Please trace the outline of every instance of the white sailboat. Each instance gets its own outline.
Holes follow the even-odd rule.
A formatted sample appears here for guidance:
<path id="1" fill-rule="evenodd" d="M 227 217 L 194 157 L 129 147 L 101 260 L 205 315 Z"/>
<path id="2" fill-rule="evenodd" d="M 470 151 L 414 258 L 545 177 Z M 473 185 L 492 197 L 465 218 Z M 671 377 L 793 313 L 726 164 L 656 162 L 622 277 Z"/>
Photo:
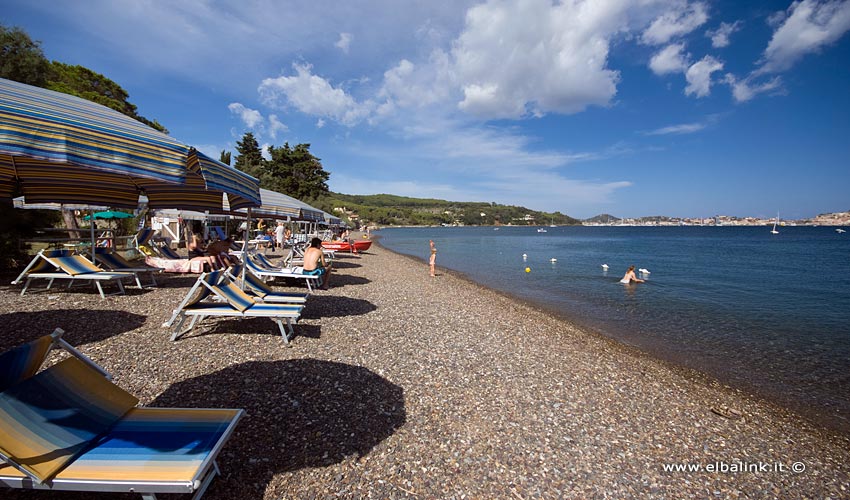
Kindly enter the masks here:
<path id="1" fill-rule="evenodd" d="M 773 228 L 770 232 L 772 233 L 770 234 L 779 234 L 779 233 L 776 228 L 779 219 L 779 215 L 777 212 L 777 216 L 774 222 Z"/>

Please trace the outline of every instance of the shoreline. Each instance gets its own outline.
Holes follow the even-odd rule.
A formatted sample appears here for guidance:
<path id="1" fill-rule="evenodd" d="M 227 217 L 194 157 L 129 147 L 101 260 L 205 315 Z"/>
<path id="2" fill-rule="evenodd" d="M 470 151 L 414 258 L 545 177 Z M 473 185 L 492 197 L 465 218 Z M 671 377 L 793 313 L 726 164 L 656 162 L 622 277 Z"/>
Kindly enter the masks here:
<path id="1" fill-rule="evenodd" d="M 720 377 L 683 364 L 635 345 L 628 344 L 606 334 L 603 330 L 582 324 L 576 318 L 555 308 L 500 290 L 479 283 L 463 272 L 442 267 L 438 265 L 437 270 L 469 284 L 516 302 L 543 314 L 549 315 L 568 324 L 581 333 L 608 344 L 610 348 L 622 350 L 625 354 L 643 358 L 650 361 L 659 363 L 668 369 L 701 384 L 722 387 L 735 393 L 736 397 L 740 397 L 771 406 L 777 411 L 802 420 L 816 429 L 850 440 L 850 423 L 835 416 L 825 416 L 817 412 L 808 413 L 800 406 L 785 405 L 772 399 L 768 392 L 759 392 L 758 388 L 751 386 L 739 386 Z M 384 250 L 427 267 L 427 259 L 399 253 L 380 245 L 380 237 L 373 236 L 372 240 Z"/>
<path id="2" fill-rule="evenodd" d="M 194 276 L 163 276 L 160 288 L 101 300 L 97 293 L 61 290 L 19 296 L 20 288 L 0 283 L 0 316 L 8 328 L 0 331 L 0 351 L 63 326 L 67 339 L 114 375 L 116 383 L 151 406 L 237 407 L 248 411 L 218 460 L 223 475 L 214 481 L 205 498 L 311 498 L 327 496 L 350 498 L 472 498 L 709 497 L 844 497 L 850 480 L 850 440 L 785 411 L 716 382 L 705 380 L 496 291 L 439 268 L 437 278 L 429 278 L 426 264 L 377 245 L 359 256 L 340 254 L 329 291 L 311 295 L 290 349 L 285 347 L 270 320 L 208 320 L 200 330 L 171 343 L 161 326 L 194 281 Z M 708 464 L 757 463 L 790 465 L 800 461 L 807 470 L 796 474 L 786 471 L 721 473 L 704 470 Z M 742 411 L 742 418 L 724 418 L 711 410 L 722 405 Z M 38 498 L 77 499 L 91 495 L 41 492 Z M 31 498 L 32 492 L 3 490 L 10 499 Z M 675 464 L 704 467 L 690 472 L 664 469 Z"/>

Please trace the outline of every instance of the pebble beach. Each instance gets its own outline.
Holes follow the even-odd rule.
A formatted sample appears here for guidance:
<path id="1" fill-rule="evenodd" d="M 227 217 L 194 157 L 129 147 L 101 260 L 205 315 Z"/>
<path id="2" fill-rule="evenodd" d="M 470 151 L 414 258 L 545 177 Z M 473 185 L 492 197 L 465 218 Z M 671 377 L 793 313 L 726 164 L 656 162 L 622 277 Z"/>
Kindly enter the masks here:
<path id="1" fill-rule="evenodd" d="M 670 365 L 572 324 L 524 302 L 480 286 L 438 266 L 436 279 L 429 276 L 427 261 L 397 255 L 376 244 L 360 256 L 343 254 L 336 260 L 330 290 L 311 294 L 290 348 L 285 345 L 274 323 L 267 319 L 210 319 L 173 343 L 164 324 L 195 281 L 194 275 L 158 275 L 159 287 L 101 299 L 93 289 L 34 291 L 21 298 L 19 286 L 9 284 L 16 274 L 4 275 L 0 289 L 0 352 L 62 327 L 66 339 L 112 374 L 115 383 L 139 398 L 144 406 L 244 408 L 246 412 L 218 459 L 221 472 L 205 495 L 205 499 L 381 498 L 850 498 L 850 437 L 821 427 L 783 409 L 693 371 Z M 0 498 L 25 499 L 139 498 L 129 495 L 0 490 Z M 279 290 L 303 290 L 297 283 L 274 283 Z"/>

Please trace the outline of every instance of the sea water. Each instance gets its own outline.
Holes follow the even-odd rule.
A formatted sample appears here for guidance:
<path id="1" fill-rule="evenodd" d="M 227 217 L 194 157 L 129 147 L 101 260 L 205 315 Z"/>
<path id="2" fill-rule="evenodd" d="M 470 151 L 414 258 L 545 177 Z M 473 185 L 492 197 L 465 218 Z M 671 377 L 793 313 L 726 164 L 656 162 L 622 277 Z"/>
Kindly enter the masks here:
<path id="1" fill-rule="evenodd" d="M 840 234 L 830 227 L 780 227 L 776 236 L 766 227 L 547 227 L 545 233 L 532 226 L 391 228 L 380 230 L 381 244 L 397 252 L 428 259 L 430 238 L 436 242 L 438 266 L 461 272 L 474 281 L 537 304 L 583 326 L 677 364 L 704 372 L 722 381 L 795 410 L 834 429 L 850 433 L 850 233 Z M 626 285 L 618 283 L 630 265 L 649 270 L 645 283 Z"/>

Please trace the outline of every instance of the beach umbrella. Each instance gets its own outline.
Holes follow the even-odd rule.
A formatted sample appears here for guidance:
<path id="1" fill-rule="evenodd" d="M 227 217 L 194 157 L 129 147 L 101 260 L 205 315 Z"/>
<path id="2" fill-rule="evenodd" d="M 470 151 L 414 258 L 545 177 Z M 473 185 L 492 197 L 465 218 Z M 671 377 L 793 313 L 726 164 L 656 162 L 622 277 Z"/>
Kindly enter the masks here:
<path id="1" fill-rule="evenodd" d="M 73 96 L 6 80 L 0 78 L 0 200 L 11 200 L 14 196 L 23 195 L 27 203 L 45 203 L 102 205 L 118 208 L 136 208 L 141 194 L 147 195 L 149 207 L 199 210 L 222 210 L 222 197 L 226 196 L 231 208 L 245 208 L 260 205 L 259 180 L 212 159 L 175 139 L 107 107 Z"/>
<path id="2" fill-rule="evenodd" d="M 253 177 L 214 160 L 177 140 L 112 109 L 74 96 L 0 79 L 0 198 L 9 199 L 15 194 L 23 194 L 27 203 L 51 202 L 93 204 L 124 208 L 136 208 L 141 193 L 147 194 L 151 207 L 197 209 L 222 209 L 221 195 L 227 194 L 232 209 L 259 205 L 259 183 Z"/>
<path id="3" fill-rule="evenodd" d="M 100 219 L 101 220 L 124 219 L 134 217 L 134 215 L 126 212 L 114 211 L 103 211 L 99 212 L 95 212 L 92 214 L 88 215 L 83 218 L 85 220 L 92 220 L 93 217 L 96 220 Z"/>

